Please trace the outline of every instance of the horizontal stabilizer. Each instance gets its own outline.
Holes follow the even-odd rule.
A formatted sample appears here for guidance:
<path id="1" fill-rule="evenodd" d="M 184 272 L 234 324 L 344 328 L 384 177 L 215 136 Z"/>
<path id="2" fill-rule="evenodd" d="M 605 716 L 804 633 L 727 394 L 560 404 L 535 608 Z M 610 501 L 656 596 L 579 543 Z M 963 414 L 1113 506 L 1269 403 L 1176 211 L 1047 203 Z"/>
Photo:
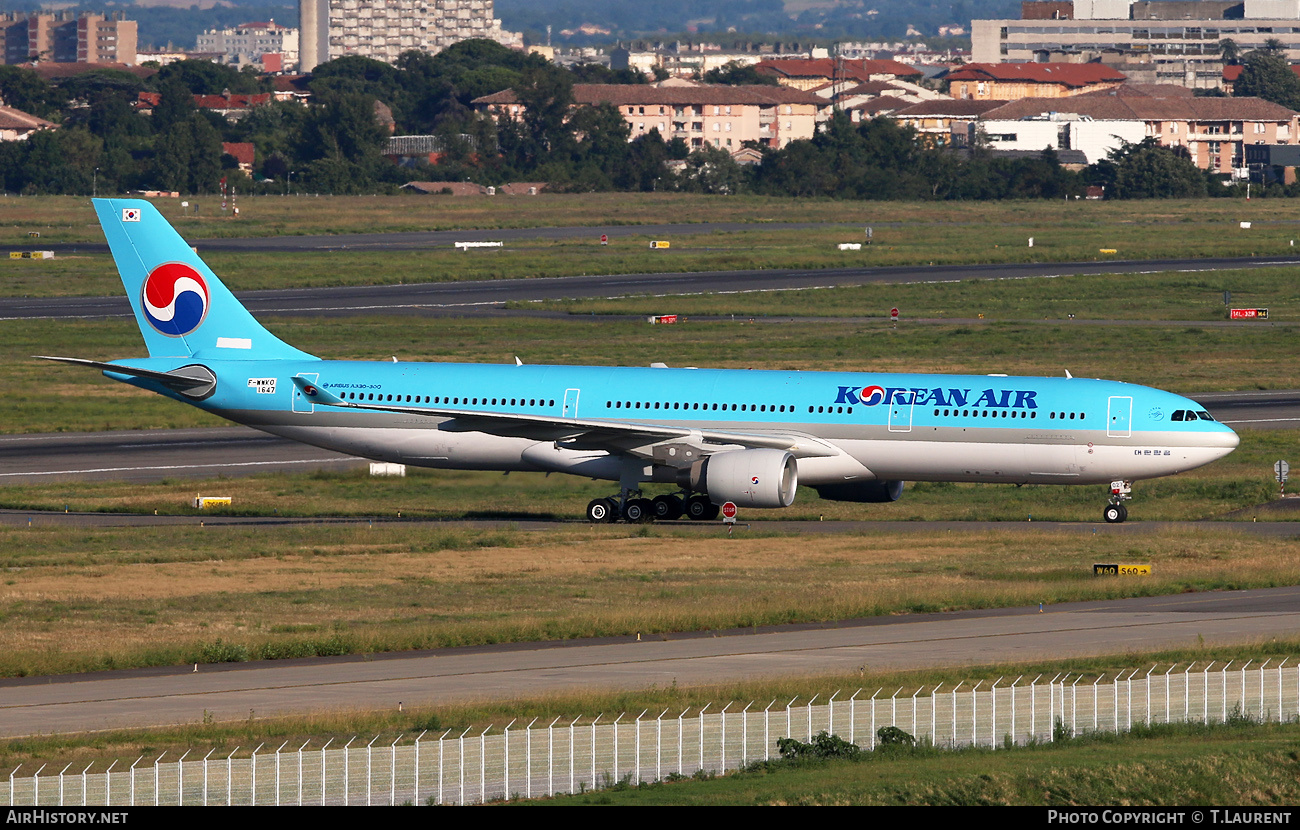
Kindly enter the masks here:
<path id="1" fill-rule="evenodd" d="M 169 372 L 163 372 L 79 358 L 51 356 L 32 356 L 41 359 L 98 369 L 103 372 L 156 381 L 184 394 L 191 394 L 212 389 L 215 385 L 215 378 L 207 368 L 199 365 L 186 366 Z"/>

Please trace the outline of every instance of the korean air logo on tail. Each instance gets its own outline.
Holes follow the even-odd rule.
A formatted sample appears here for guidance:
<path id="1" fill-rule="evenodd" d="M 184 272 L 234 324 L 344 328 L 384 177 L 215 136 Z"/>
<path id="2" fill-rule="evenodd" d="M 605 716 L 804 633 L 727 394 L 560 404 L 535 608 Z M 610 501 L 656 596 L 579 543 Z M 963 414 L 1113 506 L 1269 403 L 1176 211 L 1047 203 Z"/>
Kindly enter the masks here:
<path id="1" fill-rule="evenodd" d="M 186 336 L 196 330 L 204 320 L 210 304 L 209 290 L 203 277 L 191 267 L 183 263 L 174 262 L 161 264 L 151 271 L 142 288 L 142 305 L 144 316 L 152 327 L 161 334 L 172 337 Z"/>

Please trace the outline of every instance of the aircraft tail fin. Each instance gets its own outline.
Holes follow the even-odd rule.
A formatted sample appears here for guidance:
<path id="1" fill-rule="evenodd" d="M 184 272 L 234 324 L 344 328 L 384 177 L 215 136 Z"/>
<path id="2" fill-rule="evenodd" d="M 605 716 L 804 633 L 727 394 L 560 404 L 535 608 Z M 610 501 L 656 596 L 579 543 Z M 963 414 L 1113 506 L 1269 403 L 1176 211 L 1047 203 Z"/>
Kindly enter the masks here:
<path id="1" fill-rule="evenodd" d="M 243 306 L 150 202 L 134 199 L 94 199 L 94 206 L 151 358 L 177 356 L 216 359 L 310 359 L 314 357 L 287 344 L 266 330 Z"/>

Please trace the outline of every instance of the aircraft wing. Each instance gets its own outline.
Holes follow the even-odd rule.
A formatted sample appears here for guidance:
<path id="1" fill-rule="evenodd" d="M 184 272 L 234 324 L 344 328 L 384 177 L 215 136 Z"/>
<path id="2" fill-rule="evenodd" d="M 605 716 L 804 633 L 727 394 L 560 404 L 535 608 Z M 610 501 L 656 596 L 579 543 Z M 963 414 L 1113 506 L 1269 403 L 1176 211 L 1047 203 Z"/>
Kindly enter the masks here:
<path id="1" fill-rule="evenodd" d="M 795 434 L 753 433 L 725 430 L 703 430 L 655 424 L 614 420 L 559 418 L 553 416 L 461 410 L 443 407 L 419 407 L 346 401 L 303 378 L 295 376 L 292 382 L 312 403 L 340 408 L 449 419 L 441 428 L 453 431 L 480 432 L 505 437 L 520 437 L 543 441 L 557 441 L 575 449 L 598 449 L 647 454 L 651 445 L 674 440 L 703 444 L 742 446 L 748 448 L 774 448 L 788 451 L 797 458 L 834 456 L 840 454 L 839 450 L 814 438 Z"/>

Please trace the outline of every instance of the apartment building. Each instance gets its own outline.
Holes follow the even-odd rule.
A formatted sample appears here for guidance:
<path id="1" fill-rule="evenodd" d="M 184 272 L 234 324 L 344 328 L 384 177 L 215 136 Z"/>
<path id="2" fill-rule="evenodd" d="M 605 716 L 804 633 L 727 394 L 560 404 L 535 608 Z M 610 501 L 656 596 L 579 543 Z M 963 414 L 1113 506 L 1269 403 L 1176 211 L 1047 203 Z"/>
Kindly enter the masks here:
<path id="1" fill-rule="evenodd" d="M 278 24 L 273 19 L 265 22 L 249 22 L 240 24 L 232 28 L 206 31 L 198 36 L 196 46 L 198 52 L 219 54 L 221 63 L 238 67 L 252 65 L 264 71 L 278 72 L 297 65 L 299 53 L 299 29 Z"/>
<path id="2" fill-rule="evenodd" d="M 1258 98 L 1158 97 L 1140 94 L 1100 93 L 1063 99 L 1021 99 L 983 113 L 979 126 L 985 133 L 990 147 L 997 149 L 1023 149 L 1026 140 L 1035 149 L 1084 149 L 1092 163 L 1119 144 L 1119 139 L 1134 142 L 1150 137 L 1165 146 L 1185 148 L 1199 168 L 1240 178 L 1246 176 L 1246 147 L 1252 145 L 1284 145 L 1297 143 L 1300 113 Z"/>
<path id="3" fill-rule="evenodd" d="M 137 23 L 126 19 L 121 11 L 108 15 L 84 12 L 62 11 L 50 13 L 7 12 L 0 14 L 0 36 L 4 44 L 4 63 L 19 64 L 38 60 L 65 63 L 117 63 L 135 66 L 137 62 Z"/>
<path id="4" fill-rule="evenodd" d="M 503 30 L 500 19 L 494 18 L 493 0 L 319 0 L 300 0 L 301 44 L 301 71 L 308 72 L 321 63 L 348 55 L 358 55 L 392 63 L 405 51 L 417 50 L 435 53 L 463 40 L 478 38 L 489 39 L 508 46 L 522 48 L 522 35 Z"/>
<path id="5" fill-rule="evenodd" d="M 949 83 L 950 96 L 954 98 L 980 100 L 1014 100 L 1027 97 L 1044 98 L 1067 97 L 1117 87 L 1126 80 L 1126 75 L 1101 63 L 995 63 L 989 64 L 971 63 L 947 72 L 944 77 Z"/>
<path id="6" fill-rule="evenodd" d="M 1144 67 L 1147 82 L 1174 82 L 1198 88 L 1218 87 L 1222 62 L 1220 40 L 1232 40 L 1241 52 L 1264 48 L 1270 41 L 1280 44 L 1287 61 L 1300 61 L 1300 0 L 1072 0 L 1030 0 L 1022 3 L 1021 19 L 972 20 L 972 59 L 976 62 L 1081 62 L 1101 60 L 1119 67 L 1132 78 L 1136 73 L 1129 65 Z"/>
<path id="7" fill-rule="evenodd" d="M 632 140 L 656 129 L 665 140 L 681 137 L 692 150 L 708 145 L 734 152 L 750 141 L 769 147 L 780 148 L 795 140 L 813 138 L 820 115 L 830 108 L 828 102 L 810 93 L 781 87 L 691 84 L 679 81 L 653 85 L 574 85 L 573 94 L 576 106 L 595 106 L 606 104 L 616 107 L 628 123 Z M 497 118 L 521 119 L 524 109 L 512 89 L 475 99 L 474 107 Z"/>

